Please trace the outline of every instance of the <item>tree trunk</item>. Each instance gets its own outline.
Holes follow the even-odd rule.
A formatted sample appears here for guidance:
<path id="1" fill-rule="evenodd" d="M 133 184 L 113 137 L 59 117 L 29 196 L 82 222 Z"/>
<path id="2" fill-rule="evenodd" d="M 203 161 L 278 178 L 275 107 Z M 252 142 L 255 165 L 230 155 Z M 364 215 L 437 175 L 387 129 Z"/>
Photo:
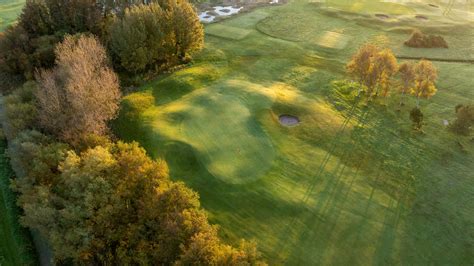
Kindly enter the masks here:
<path id="1" fill-rule="evenodd" d="M 399 107 L 400 106 L 404 105 L 403 104 L 403 100 L 405 95 L 405 91 L 403 89 L 400 99 Z"/>

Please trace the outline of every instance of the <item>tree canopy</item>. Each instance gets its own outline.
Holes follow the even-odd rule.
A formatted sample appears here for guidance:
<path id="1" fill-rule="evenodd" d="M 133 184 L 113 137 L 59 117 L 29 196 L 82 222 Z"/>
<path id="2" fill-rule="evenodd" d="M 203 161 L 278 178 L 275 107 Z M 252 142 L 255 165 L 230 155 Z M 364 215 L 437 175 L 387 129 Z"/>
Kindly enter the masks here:
<path id="1" fill-rule="evenodd" d="M 106 50 L 95 37 L 82 35 L 78 36 L 67 36 L 62 43 L 58 44 L 55 51 L 56 57 L 56 66 L 51 70 L 42 70 L 36 76 L 40 88 L 36 93 L 38 105 L 38 115 L 40 126 L 50 133 L 67 142 L 76 143 L 84 136 L 92 133 L 102 135 L 107 133 L 107 122 L 116 116 L 119 107 L 120 93 L 118 78 L 109 66 Z"/>
<path id="2" fill-rule="evenodd" d="M 187 60 L 192 53 L 201 49 L 203 45 L 204 34 L 202 24 L 200 23 L 196 12 L 190 3 L 186 1 L 170 1 L 161 4 L 153 3 L 146 5 L 136 5 L 126 9 L 123 17 L 116 17 L 110 29 L 110 35 L 109 46 L 114 60 L 119 67 L 129 72 L 143 72 L 147 70 L 159 70 Z"/>

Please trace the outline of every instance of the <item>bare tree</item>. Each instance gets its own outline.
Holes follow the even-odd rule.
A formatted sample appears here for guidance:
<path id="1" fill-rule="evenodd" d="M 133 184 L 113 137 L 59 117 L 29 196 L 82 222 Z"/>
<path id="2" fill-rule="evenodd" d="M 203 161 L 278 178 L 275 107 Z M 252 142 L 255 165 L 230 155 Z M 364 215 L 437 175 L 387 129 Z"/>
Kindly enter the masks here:
<path id="1" fill-rule="evenodd" d="M 106 51 L 95 37 L 83 36 L 68 36 L 55 48 L 56 60 L 56 66 L 51 70 L 41 70 L 36 75 L 40 88 L 37 93 L 39 124 L 50 133 L 67 142 L 74 144 L 86 135 L 92 134 L 104 135 L 108 132 L 107 122 L 116 116 L 119 105 L 120 94 L 118 78 L 109 66 Z"/>

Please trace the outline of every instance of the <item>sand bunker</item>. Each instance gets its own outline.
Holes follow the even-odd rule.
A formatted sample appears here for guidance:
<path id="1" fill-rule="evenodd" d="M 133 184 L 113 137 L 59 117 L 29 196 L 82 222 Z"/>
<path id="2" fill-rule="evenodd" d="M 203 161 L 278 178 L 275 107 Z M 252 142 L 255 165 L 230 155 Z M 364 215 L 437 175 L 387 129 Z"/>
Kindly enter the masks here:
<path id="1" fill-rule="evenodd" d="M 283 126 L 287 126 L 290 127 L 298 125 L 300 122 L 299 118 L 295 116 L 284 114 L 279 116 L 279 121 Z"/>
<path id="2" fill-rule="evenodd" d="M 239 13 L 243 7 L 240 7 L 236 8 L 232 6 L 216 6 L 215 5 L 214 10 L 219 16 L 228 16 Z"/>
<path id="3" fill-rule="evenodd" d="M 384 14 L 375 14 L 376 17 L 382 19 L 387 19 L 390 17 L 388 15 Z"/>
<path id="4" fill-rule="evenodd" d="M 231 16 L 232 15 L 239 13 L 242 9 L 244 7 L 223 6 L 217 6 L 213 7 L 213 10 L 208 11 L 204 11 L 199 14 L 199 18 L 201 22 L 209 23 L 214 22 L 217 17 Z"/>
<path id="5" fill-rule="evenodd" d="M 208 14 L 208 11 L 204 11 L 206 12 L 201 12 L 199 15 L 199 19 L 201 22 L 210 23 L 214 21 L 216 17 L 217 16 L 215 16 Z"/>

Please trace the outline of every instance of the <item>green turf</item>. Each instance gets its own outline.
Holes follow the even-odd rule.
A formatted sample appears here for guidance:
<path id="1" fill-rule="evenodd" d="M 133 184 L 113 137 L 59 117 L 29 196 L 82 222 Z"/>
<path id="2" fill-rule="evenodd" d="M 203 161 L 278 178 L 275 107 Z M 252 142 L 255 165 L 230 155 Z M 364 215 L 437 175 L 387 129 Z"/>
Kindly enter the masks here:
<path id="1" fill-rule="evenodd" d="M 472 226 L 474 219 L 473 145 L 470 139 L 453 136 L 442 124 L 442 119 L 454 119 L 454 105 L 474 100 L 471 75 L 474 71 L 473 64 L 436 63 L 440 70 L 439 92 L 431 101 L 423 101 L 422 108 L 426 118 L 425 135 L 411 134 L 408 112 L 415 102 L 411 99 L 401 111 L 396 111 L 398 96 L 366 108 L 354 102 L 353 97 L 332 88 L 331 81 L 344 78 L 344 65 L 358 46 L 367 41 L 390 47 L 400 56 L 418 55 L 450 59 L 474 57 L 472 43 L 464 27 L 466 20 L 446 16 L 437 18 L 426 3 L 404 5 L 361 1 L 326 1 L 345 10 L 339 14 L 313 2 L 297 0 L 282 6 L 264 8 L 206 27 L 206 46 L 193 65 L 145 85 L 140 93 L 128 95 L 125 100 L 127 104 L 116 124 L 116 132 L 125 139 L 140 141 L 152 156 L 165 158 L 169 164 L 172 177 L 185 182 L 200 193 L 202 205 L 208 210 L 211 221 L 220 225 L 222 238 L 236 244 L 240 238 L 257 239 L 260 249 L 271 264 L 302 265 L 330 264 L 335 265 L 397 264 L 416 265 L 469 265 L 474 263 Z M 411 31 L 403 30 L 420 26 L 420 22 L 412 19 L 414 14 L 433 15 L 433 25 L 442 24 L 447 27 L 439 29 L 451 45 L 449 49 L 406 49 L 402 44 Z M 300 117 L 301 125 L 290 128 L 280 125 L 277 118 L 281 114 L 292 114 Z M 388 24 L 374 17 L 374 13 L 385 13 L 398 17 Z M 231 38 L 238 35 L 230 32 L 245 32 L 245 37 Z M 455 6 L 452 15 L 461 10 Z M 457 142 L 463 144 L 464 153 Z"/>
<path id="2" fill-rule="evenodd" d="M 0 265 L 35 265 L 35 258 L 33 245 L 31 239 L 27 230 L 18 224 L 19 212 L 18 208 L 15 205 L 15 196 L 9 187 L 11 177 L 13 173 L 5 156 L 5 143 L 3 140 L 0 146 Z"/>
<path id="3" fill-rule="evenodd" d="M 233 40 L 240 40 L 246 37 L 250 32 L 250 30 L 229 26 L 225 26 L 221 24 L 213 24 L 209 26 L 205 29 L 206 34 Z"/>
<path id="4" fill-rule="evenodd" d="M 9 25 L 15 22 L 17 18 L 17 17 L 21 12 L 21 10 L 25 2 L 25 0 L 0 0 L 0 31 L 2 31 Z"/>

